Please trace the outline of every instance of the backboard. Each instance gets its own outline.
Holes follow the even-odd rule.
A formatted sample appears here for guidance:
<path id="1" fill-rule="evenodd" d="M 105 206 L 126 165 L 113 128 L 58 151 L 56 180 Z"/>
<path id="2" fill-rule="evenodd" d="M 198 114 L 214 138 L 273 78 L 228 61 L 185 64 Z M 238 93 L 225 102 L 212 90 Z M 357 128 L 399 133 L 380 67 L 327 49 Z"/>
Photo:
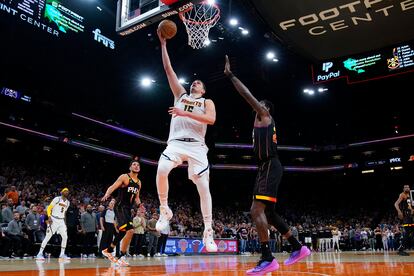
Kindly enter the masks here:
<path id="1" fill-rule="evenodd" d="M 165 5 L 159 0 L 118 0 L 117 9 L 116 31 L 121 35 L 127 35 L 144 28 L 152 24 L 174 15 L 179 15 L 177 14 L 190 8 L 195 4 L 199 3 L 203 0 L 179 0 L 171 5 Z"/>

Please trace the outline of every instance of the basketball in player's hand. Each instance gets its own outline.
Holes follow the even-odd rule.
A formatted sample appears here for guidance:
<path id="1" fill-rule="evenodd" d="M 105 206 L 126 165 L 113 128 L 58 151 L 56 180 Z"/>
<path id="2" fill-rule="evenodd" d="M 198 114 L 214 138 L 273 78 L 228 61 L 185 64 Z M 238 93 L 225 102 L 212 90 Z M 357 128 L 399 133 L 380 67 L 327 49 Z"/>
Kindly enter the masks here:
<path id="1" fill-rule="evenodd" d="M 161 21 L 158 27 L 158 28 L 160 31 L 162 37 L 166 39 L 170 39 L 174 37 L 176 35 L 177 31 L 177 27 L 175 23 L 172 21 L 167 19 L 162 21 Z"/>

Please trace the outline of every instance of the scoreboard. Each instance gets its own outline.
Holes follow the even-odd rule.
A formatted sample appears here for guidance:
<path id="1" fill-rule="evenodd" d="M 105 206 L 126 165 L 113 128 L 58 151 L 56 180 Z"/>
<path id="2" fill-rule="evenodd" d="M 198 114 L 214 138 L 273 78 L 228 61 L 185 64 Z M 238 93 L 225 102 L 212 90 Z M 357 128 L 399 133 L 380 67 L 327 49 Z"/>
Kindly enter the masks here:
<path id="1" fill-rule="evenodd" d="M 85 26 L 85 18 L 78 13 L 72 10 L 62 3 L 64 0 L 2 0 L 0 3 L 0 16 L 6 18 L 7 15 L 14 19 L 25 23 L 58 37 L 60 33 L 70 33 L 68 32 L 80 33 L 84 32 Z M 65 1 L 70 5 L 71 1 Z"/>
<path id="2" fill-rule="evenodd" d="M 340 79 L 345 79 L 349 84 L 361 82 L 383 78 L 405 73 L 414 72 L 414 42 L 409 42 L 383 49 L 363 54 L 348 56 L 325 61 L 311 66 L 313 83 L 317 84 Z"/>

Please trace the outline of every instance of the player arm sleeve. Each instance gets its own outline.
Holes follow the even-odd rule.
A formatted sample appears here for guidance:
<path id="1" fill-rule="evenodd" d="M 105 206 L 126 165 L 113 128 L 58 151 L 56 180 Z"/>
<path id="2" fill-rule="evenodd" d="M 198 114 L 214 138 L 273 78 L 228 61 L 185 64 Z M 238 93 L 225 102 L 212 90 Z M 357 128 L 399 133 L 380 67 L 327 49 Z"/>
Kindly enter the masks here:
<path id="1" fill-rule="evenodd" d="M 53 207 L 56 205 L 58 200 L 56 198 L 52 200 L 52 201 L 47 208 L 47 216 L 50 217 L 52 212 Z"/>

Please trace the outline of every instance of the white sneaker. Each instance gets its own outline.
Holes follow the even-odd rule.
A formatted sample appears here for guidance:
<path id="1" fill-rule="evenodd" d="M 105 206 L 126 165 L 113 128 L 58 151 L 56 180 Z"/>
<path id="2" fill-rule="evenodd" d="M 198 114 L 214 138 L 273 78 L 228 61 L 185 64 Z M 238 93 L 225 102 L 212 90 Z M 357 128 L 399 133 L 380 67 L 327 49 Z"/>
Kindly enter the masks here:
<path id="1" fill-rule="evenodd" d="M 172 211 L 171 210 L 168 206 L 160 206 L 160 215 L 158 220 L 156 224 L 156 229 L 158 232 L 162 232 L 162 231 L 167 229 L 169 225 L 169 221 L 170 221 L 173 215 Z"/>
<path id="2" fill-rule="evenodd" d="M 67 261 L 71 259 L 71 258 L 66 255 L 66 254 L 62 254 L 59 256 L 59 260 L 62 260 Z"/>
<path id="3" fill-rule="evenodd" d="M 107 250 L 109 249 L 104 249 L 102 252 L 103 255 L 108 258 L 111 262 L 116 264 L 117 262 L 117 260 L 112 253 Z"/>
<path id="4" fill-rule="evenodd" d="M 161 254 L 160 253 L 156 253 L 155 256 L 156 257 L 161 257 Z"/>
<path id="5" fill-rule="evenodd" d="M 217 246 L 213 239 L 214 233 L 213 229 L 211 228 L 204 230 L 203 238 L 203 242 L 206 248 L 207 252 L 217 252 Z"/>
<path id="6" fill-rule="evenodd" d="M 38 261 L 45 261 L 44 255 L 40 253 L 36 255 L 35 259 Z"/>
<path id="7" fill-rule="evenodd" d="M 164 253 L 160 256 L 164 257 L 168 257 L 168 255 Z"/>
<path id="8" fill-rule="evenodd" d="M 127 261 L 125 256 L 122 256 L 122 257 L 118 259 L 117 264 L 117 265 L 122 266 L 129 266 L 129 263 Z"/>
<path id="9" fill-rule="evenodd" d="M 147 257 L 150 257 L 150 253 L 149 254 L 148 252 Z"/>
<path id="10" fill-rule="evenodd" d="M 139 254 L 138 256 L 139 258 L 143 258 L 146 257 L 142 254 Z"/>
<path id="11" fill-rule="evenodd" d="M 96 258 L 95 254 L 90 254 L 89 253 L 88 258 L 92 258 L 92 259 Z"/>

